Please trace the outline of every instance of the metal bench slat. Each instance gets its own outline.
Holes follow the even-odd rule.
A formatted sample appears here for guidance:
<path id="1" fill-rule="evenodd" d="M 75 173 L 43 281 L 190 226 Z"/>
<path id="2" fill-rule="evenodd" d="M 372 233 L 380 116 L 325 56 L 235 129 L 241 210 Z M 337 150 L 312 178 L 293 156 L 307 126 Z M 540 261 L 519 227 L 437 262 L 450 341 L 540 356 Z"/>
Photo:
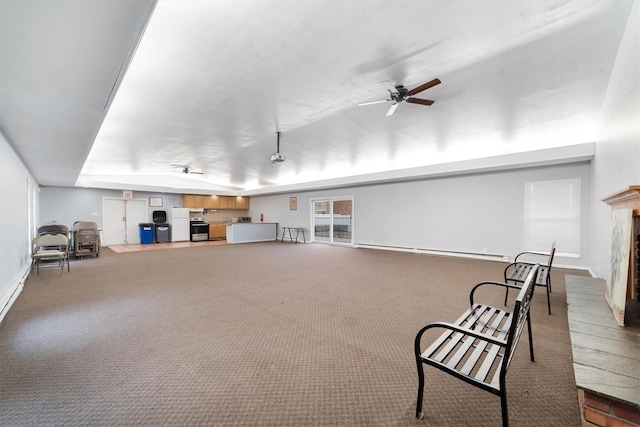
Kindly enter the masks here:
<path id="1" fill-rule="evenodd" d="M 549 272 L 549 270 L 547 267 L 543 267 L 541 266 L 538 271 L 538 274 L 536 280 L 536 285 L 546 286 L 547 284 L 547 276 Z"/>
<path id="2" fill-rule="evenodd" d="M 513 322 L 514 317 L 513 313 L 508 313 L 509 315 L 504 327 L 503 331 L 499 335 L 501 339 L 504 339 L 511 326 L 512 320 Z M 502 363 L 500 363 L 497 368 L 491 381 L 491 386 L 498 388 L 499 384 L 500 373 L 502 368 Z M 518 335 L 512 344 L 512 348 L 516 348 L 519 337 Z M 504 357 L 504 354 L 500 357 Z"/>
<path id="3" fill-rule="evenodd" d="M 466 328 L 475 332 L 482 333 L 494 337 L 496 331 L 501 332 L 499 326 L 506 313 L 502 310 L 492 307 L 484 305 L 475 305 L 469 312 L 483 313 L 480 319 L 472 323 L 467 322 Z M 476 340 L 476 338 L 467 335 L 463 341 L 462 339 L 462 344 L 446 364 L 450 368 L 454 370 L 460 361 L 465 357 Z M 434 359 L 441 363 L 455 348 L 463 337 L 457 337 L 456 343 L 451 342 L 449 346 Z M 481 354 L 474 352 L 471 357 L 479 358 Z M 488 324 L 492 319 L 492 323 Z"/>
<path id="4" fill-rule="evenodd" d="M 514 280 L 520 282 L 524 282 L 529 272 L 533 266 L 528 264 L 516 264 L 513 272 L 509 278 L 510 280 Z"/>
<path id="5" fill-rule="evenodd" d="M 480 368 L 474 377 L 476 380 L 487 383 L 485 380 L 490 370 L 498 358 L 502 358 L 502 354 L 499 354 L 500 350 L 505 348 L 494 344 L 490 344 L 490 347 L 488 351 L 484 361 Z M 499 365 L 500 360 L 497 361 Z"/>
<path id="6" fill-rule="evenodd" d="M 512 317 L 511 313 L 501 310 L 499 314 L 494 320 L 491 326 L 494 332 L 497 331 L 498 333 L 495 337 L 497 339 L 504 339 L 509 329 Z M 468 376 L 475 366 L 483 352 L 488 342 L 484 341 L 479 341 L 476 346 L 476 348 L 460 371 L 463 375 Z M 498 327 L 504 318 L 506 319 L 504 324 L 499 330 Z M 494 337 L 494 333 L 490 334 Z"/>
<path id="7" fill-rule="evenodd" d="M 439 361 L 444 359 L 462 337 L 459 333 L 455 335 L 453 330 L 449 330 L 444 333 L 430 346 L 422 353 L 421 357 L 426 358 L 432 358 Z M 458 318 L 454 324 L 458 326 L 466 322 L 474 322 L 479 318 L 482 313 L 481 311 L 475 311 L 471 309 L 466 311 L 463 315 Z M 444 343 L 448 339 L 452 340 L 440 353 L 437 357 L 432 357 L 432 354 L 436 352 Z"/>
<path id="8" fill-rule="evenodd" d="M 430 357 L 431 359 L 436 361 L 441 362 L 453 351 L 460 341 L 460 340 L 466 336 L 462 333 L 456 332 L 450 339 L 449 343 L 443 348 L 434 356 Z"/>
<path id="9" fill-rule="evenodd" d="M 491 325 L 485 325 L 485 329 L 483 329 L 483 333 L 490 335 L 497 339 L 501 335 L 503 336 L 507 333 L 504 330 L 504 326 L 500 327 L 502 320 L 511 313 L 499 309 L 495 309 L 494 314 L 495 312 L 494 320 Z M 498 334 L 496 337 L 496 331 Z M 508 331 L 508 325 L 507 328 Z"/>
<path id="10" fill-rule="evenodd" d="M 451 369 L 455 370 L 458 364 L 464 357 L 466 355 L 476 339 L 470 336 L 466 336 L 466 338 L 463 342 L 463 344 L 455 354 L 446 364 Z"/>
<path id="11" fill-rule="evenodd" d="M 468 376 L 475 366 L 483 353 L 485 348 L 488 343 L 487 341 L 479 341 L 476 346 L 476 347 L 465 364 L 460 371 L 463 375 Z"/>
<path id="12" fill-rule="evenodd" d="M 495 388 L 499 390 L 499 383 L 500 375 L 502 368 L 502 363 L 499 363 L 497 367 L 496 371 L 491 381 L 490 385 Z M 504 357 L 504 354 L 499 357 Z"/>
<path id="13" fill-rule="evenodd" d="M 493 313 L 496 309 L 492 307 L 484 305 L 475 305 L 456 321 L 456 325 L 467 329 L 480 332 L 491 318 Z M 451 340 L 436 356 L 431 358 L 436 361 L 441 362 L 446 359 L 459 343 L 461 339 L 465 337 L 465 335 L 461 333 L 456 333 L 451 339 Z M 460 355 L 461 350 L 458 350 L 454 356 L 455 359 L 457 354 L 461 357 L 464 357 L 464 351 Z"/>

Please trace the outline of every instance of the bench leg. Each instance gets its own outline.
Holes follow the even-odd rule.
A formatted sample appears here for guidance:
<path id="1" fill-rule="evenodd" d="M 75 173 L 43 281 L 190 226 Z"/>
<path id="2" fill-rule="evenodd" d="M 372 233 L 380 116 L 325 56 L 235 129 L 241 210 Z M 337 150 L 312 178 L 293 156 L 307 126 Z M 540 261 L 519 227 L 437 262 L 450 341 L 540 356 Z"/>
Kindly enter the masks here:
<path id="1" fill-rule="evenodd" d="M 547 285 L 545 286 L 546 290 L 547 297 L 548 313 L 550 315 L 551 315 L 550 302 L 550 285 L 547 281 Z"/>
<path id="2" fill-rule="evenodd" d="M 530 354 L 530 358 L 531 362 L 534 362 L 534 351 L 532 337 L 532 331 L 530 319 L 530 315 L 531 314 L 527 313 L 527 324 L 529 340 Z"/>
<path id="3" fill-rule="evenodd" d="M 422 411 L 422 406 L 424 387 L 424 371 L 422 361 L 417 357 L 418 378 L 419 382 L 416 409 L 416 419 L 423 419 L 424 415 Z"/>
<path id="4" fill-rule="evenodd" d="M 506 390 L 502 387 L 502 392 L 500 396 L 501 400 L 502 417 L 502 421 L 503 427 L 508 427 L 509 425 L 507 402 Z"/>

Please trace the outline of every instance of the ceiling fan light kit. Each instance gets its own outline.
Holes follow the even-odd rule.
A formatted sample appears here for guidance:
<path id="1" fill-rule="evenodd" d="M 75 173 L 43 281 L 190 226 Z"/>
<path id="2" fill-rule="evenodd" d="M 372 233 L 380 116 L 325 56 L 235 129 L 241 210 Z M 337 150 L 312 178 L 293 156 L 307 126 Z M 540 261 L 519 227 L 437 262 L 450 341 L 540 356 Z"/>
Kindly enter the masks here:
<path id="1" fill-rule="evenodd" d="M 388 81 L 382 81 L 381 84 L 389 91 L 390 97 L 384 100 L 373 101 L 359 104 L 359 106 L 363 106 L 385 102 L 393 102 L 386 114 L 386 116 L 392 115 L 395 111 L 400 103 L 404 101 L 410 103 L 428 106 L 432 105 L 436 101 L 412 97 L 415 95 L 423 91 L 441 83 L 440 79 L 436 78 L 411 90 L 409 90 L 402 85 L 394 85 Z"/>

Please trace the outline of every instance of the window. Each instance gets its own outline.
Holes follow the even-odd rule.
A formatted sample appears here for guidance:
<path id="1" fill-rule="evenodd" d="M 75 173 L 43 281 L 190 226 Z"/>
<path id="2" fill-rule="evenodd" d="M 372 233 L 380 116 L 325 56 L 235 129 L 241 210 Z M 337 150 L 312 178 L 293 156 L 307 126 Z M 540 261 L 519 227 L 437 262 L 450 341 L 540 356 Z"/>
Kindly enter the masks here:
<path id="1" fill-rule="evenodd" d="M 561 180 L 525 183 L 524 230 L 524 240 L 525 250 L 532 251 L 541 251 L 548 252 L 552 242 L 556 242 L 558 255 L 580 257 L 580 179 L 569 179 Z"/>

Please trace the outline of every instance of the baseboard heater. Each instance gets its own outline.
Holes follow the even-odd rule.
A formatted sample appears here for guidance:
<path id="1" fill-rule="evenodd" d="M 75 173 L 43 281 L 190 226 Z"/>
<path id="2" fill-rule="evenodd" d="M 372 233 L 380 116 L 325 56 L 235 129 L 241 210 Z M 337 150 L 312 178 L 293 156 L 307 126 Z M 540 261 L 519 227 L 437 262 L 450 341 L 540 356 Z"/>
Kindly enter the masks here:
<path id="1" fill-rule="evenodd" d="M 507 255 L 480 253 L 467 252 L 451 251 L 417 248 L 400 247 L 383 245 L 361 244 L 355 245 L 360 248 L 383 250 L 407 252 L 413 253 L 433 255 L 454 257 L 463 258 L 467 258 L 487 260 L 503 262 L 510 262 L 510 257 Z"/>
<path id="2" fill-rule="evenodd" d="M 28 277 L 30 270 L 30 264 L 11 284 L 7 290 L 0 297 L 0 324 L 21 292 L 24 286 L 25 281 Z"/>

